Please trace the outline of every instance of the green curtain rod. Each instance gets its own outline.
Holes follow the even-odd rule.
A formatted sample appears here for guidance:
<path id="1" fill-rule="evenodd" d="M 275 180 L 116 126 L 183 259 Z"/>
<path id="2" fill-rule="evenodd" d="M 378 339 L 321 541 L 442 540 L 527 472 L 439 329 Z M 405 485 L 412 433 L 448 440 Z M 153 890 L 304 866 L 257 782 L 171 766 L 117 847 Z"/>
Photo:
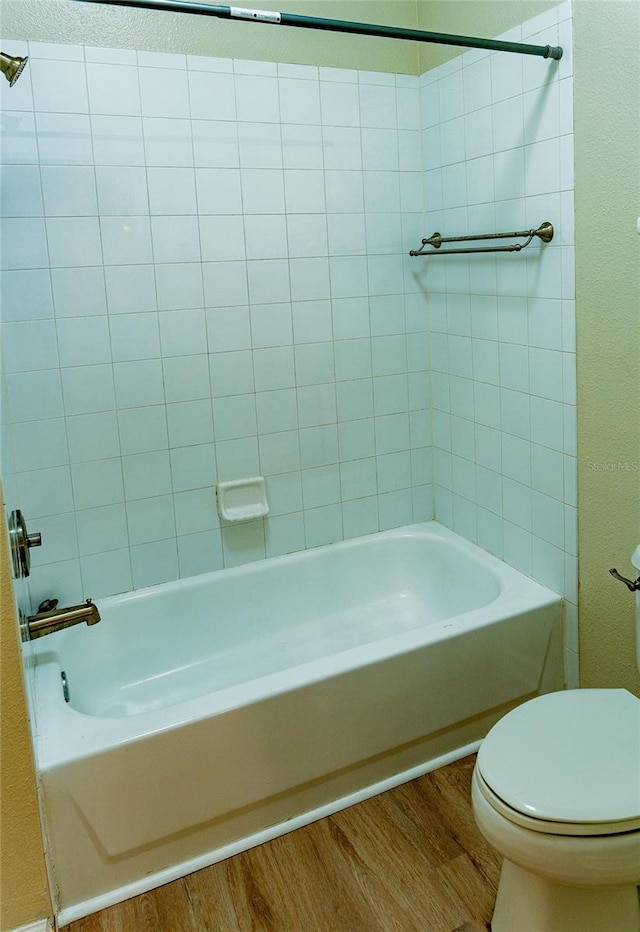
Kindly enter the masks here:
<path id="1" fill-rule="evenodd" d="M 564 52 L 561 47 L 544 46 L 438 33 L 392 26 L 380 25 L 236 7 L 214 5 L 186 0 L 78 0 L 78 1 L 174 12 L 200 14 L 226 19 L 235 19 L 288 26 L 399 39 L 413 41 L 517 53 L 559 60 Z"/>

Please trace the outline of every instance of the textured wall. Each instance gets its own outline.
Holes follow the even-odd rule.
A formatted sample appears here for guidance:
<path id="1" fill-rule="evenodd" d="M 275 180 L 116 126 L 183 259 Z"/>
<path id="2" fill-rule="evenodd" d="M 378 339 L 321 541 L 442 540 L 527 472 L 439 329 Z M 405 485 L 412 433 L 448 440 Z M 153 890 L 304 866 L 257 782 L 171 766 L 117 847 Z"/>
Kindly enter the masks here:
<path id="1" fill-rule="evenodd" d="M 332 66 L 412 74 L 418 74 L 418 49 L 414 43 L 259 24 L 239 23 L 197 15 L 119 8 L 69 0 L 1 0 L 3 35 L 9 38 L 38 40 L 44 42 L 71 42 L 98 46 L 175 52 L 255 60 Z M 414 0 L 299 0 L 284 3 L 284 10 L 293 14 L 397 25 L 416 28 L 416 4 Z M 278 4 L 261 3 L 259 8 L 280 9 Z M 251 3 L 238 4 L 250 8 Z"/>
<path id="2" fill-rule="evenodd" d="M 2 676 L 0 680 L 0 781 L 2 786 L 0 832 L 0 868 L 2 905 L 0 927 L 3 932 L 51 914 L 45 870 L 33 765 L 25 707 L 22 674 L 17 635 L 17 625 L 8 559 L 6 534 L 3 528 L 0 534 L 0 641 L 2 648 Z"/>
<path id="3" fill-rule="evenodd" d="M 640 86 L 636 77 L 640 52 L 640 3 L 636 0 L 603 4 L 579 0 L 575 3 L 576 253 L 578 380 L 580 609 L 581 682 L 583 686 L 623 686 L 640 696 L 640 677 L 635 664 L 633 595 L 607 573 L 614 565 L 625 575 L 635 574 L 628 557 L 640 541 L 640 239 L 635 230 L 640 204 Z"/>

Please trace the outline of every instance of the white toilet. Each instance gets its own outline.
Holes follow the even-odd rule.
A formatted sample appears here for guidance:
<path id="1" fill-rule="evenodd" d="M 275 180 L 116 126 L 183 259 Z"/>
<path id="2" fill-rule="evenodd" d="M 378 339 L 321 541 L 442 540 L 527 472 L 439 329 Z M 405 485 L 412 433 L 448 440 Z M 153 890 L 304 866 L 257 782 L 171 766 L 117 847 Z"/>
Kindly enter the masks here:
<path id="1" fill-rule="evenodd" d="M 479 749 L 472 785 L 473 812 L 481 833 L 504 858 L 491 932 L 640 932 L 640 700 L 624 689 L 579 689 L 542 695 L 510 711 L 491 730 Z M 637 592 L 637 617 L 640 630 L 640 596 Z"/>

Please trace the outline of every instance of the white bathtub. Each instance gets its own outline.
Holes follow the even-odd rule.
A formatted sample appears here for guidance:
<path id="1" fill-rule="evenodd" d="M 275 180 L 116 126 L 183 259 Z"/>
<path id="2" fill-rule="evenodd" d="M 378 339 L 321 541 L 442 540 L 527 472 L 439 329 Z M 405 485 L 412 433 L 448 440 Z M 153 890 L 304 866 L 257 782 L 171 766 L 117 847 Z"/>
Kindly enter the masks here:
<path id="1" fill-rule="evenodd" d="M 471 752 L 495 720 L 510 707 L 541 692 L 562 688 L 561 598 L 438 525 L 426 523 L 105 599 L 99 603 L 103 621 L 95 627 L 80 626 L 34 641 L 34 696 L 37 757 L 51 870 L 61 925 L 285 832 Z M 71 701 L 65 702 L 60 675 L 65 670 Z"/>

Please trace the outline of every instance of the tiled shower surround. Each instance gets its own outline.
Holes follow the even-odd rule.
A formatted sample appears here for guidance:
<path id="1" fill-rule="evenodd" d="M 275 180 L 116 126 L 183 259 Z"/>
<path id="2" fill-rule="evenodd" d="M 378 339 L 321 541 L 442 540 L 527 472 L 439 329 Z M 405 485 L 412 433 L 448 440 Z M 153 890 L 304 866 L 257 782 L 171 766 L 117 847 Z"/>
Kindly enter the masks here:
<path id="1" fill-rule="evenodd" d="M 29 43 L 30 65 L 13 89 L 2 88 L 4 443 L 5 498 L 43 533 L 44 547 L 33 553 L 32 600 L 55 594 L 63 601 L 102 595 L 431 518 L 436 518 L 576 602 L 571 10 L 565 4 L 507 35 L 566 48 L 560 63 L 502 53 L 469 52 L 421 77 L 140 52 Z M 445 235 L 536 227 L 545 219 L 556 225 L 553 243 L 515 255 L 410 259 L 407 252 L 436 229 Z M 214 496 L 215 481 L 264 474 L 271 510 L 267 519 L 220 528 Z M 567 647 L 575 651 L 575 619 L 570 605 Z"/>

